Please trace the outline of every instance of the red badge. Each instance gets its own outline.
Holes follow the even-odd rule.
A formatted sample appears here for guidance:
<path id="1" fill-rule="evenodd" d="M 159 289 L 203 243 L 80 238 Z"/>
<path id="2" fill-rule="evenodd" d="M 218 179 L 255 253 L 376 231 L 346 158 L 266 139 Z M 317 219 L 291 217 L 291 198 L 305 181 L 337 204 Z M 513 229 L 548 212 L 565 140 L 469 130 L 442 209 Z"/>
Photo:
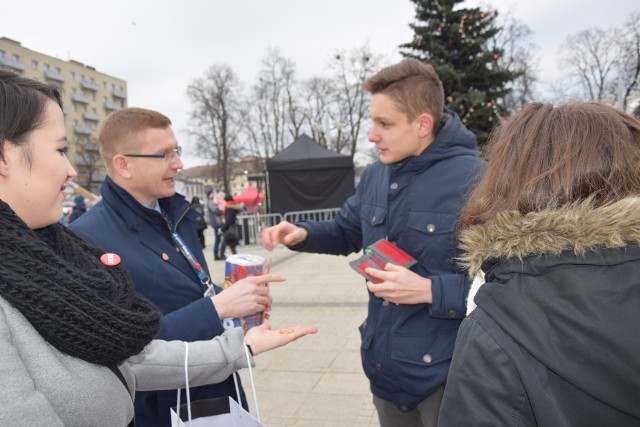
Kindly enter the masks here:
<path id="1" fill-rule="evenodd" d="M 112 253 L 104 253 L 100 258 L 100 260 L 104 265 L 109 266 L 115 266 L 119 264 L 121 260 L 121 259 L 118 254 Z"/>

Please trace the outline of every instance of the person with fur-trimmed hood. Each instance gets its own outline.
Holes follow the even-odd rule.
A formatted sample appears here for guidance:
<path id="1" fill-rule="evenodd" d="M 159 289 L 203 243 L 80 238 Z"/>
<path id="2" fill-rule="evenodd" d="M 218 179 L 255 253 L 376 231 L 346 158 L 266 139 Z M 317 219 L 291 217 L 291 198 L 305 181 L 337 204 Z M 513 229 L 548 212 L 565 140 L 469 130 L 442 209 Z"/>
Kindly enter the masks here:
<path id="1" fill-rule="evenodd" d="M 596 103 L 581 102 L 558 106 L 534 103 L 501 125 L 490 142 L 488 170 L 460 214 L 462 262 L 473 277 L 483 271 L 485 282 L 471 298 L 477 306 L 461 324 L 439 418 L 439 426 L 640 426 L 640 418 L 640 204 L 640 122 L 621 111 Z"/>

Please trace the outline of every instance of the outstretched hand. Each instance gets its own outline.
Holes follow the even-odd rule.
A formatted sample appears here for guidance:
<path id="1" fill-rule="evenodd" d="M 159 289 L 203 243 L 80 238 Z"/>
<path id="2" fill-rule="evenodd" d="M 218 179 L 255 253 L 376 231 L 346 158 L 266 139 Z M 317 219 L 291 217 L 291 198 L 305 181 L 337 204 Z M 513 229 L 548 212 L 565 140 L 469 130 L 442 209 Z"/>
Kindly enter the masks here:
<path id="1" fill-rule="evenodd" d="M 391 263 L 387 263 L 384 270 L 380 270 L 372 268 L 365 269 L 366 273 L 376 278 L 384 280 L 380 283 L 367 282 L 368 289 L 377 297 L 396 304 L 407 304 L 432 303 L 431 279 L 422 277 L 409 269 Z"/>
<path id="2" fill-rule="evenodd" d="M 281 243 L 288 246 L 292 246 L 302 242 L 307 238 L 307 230 L 301 227 L 299 227 L 286 221 L 282 221 L 275 226 L 264 228 L 261 234 L 262 243 L 264 248 L 270 251 L 276 246 Z"/>
<path id="3" fill-rule="evenodd" d="M 310 334 L 315 334 L 318 328 L 306 326 L 297 326 L 293 328 L 285 328 L 273 331 L 268 323 L 264 323 L 261 325 L 250 329 L 245 336 L 245 341 L 251 348 L 254 355 L 279 347 L 283 346 L 304 336 Z"/>

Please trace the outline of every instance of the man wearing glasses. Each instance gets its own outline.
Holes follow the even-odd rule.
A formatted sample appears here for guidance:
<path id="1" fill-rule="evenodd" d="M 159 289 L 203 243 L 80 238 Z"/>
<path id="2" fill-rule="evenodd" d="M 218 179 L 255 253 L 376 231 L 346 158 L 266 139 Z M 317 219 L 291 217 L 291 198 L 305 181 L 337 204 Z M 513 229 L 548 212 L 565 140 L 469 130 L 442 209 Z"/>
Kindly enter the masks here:
<path id="1" fill-rule="evenodd" d="M 74 223 L 71 229 L 94 245 L 119 256 L 123 265 L 131 275 L 137 290 L 159 307 L 163 314 L 157 339 L 192 341 L 210 339 L 223 333 L 222 318 L 241 317 L 270 308 L 270 296 L 265 282 L 284 280 L 276 276 L 267 275 L 245 279 L 226 290 L 210 286 L 208 267 L 197 239 L 196 215 L 182 195 L 175 193 L 175 177 L 183 166 L 180 156 L 181 150 L 167 117 L 155 111 L 137 108 L 125 108 L 110 114 L 102 123 L 99 134 L 100 152 L 106 166 L 107 176 L 101 188 L 102 200 Z M 175 391 L 138 392 L 135 399 L 136 427 L 157 426 L 171 426 L 169 407 L 175 405 Z M 190 389 L 191 400 L 196 400 L 222 396 L 236 397 L 234 378 L 230 377 L 222 383 Z M 247 402 L 240 387 L 244 407 Z"/>

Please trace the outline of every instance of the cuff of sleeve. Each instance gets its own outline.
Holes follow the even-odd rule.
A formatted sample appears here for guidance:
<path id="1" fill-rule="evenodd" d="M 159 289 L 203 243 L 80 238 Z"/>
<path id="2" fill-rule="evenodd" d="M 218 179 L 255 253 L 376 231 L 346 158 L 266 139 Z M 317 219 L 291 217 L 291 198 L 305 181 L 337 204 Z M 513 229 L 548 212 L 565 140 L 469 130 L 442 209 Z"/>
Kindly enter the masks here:
<path id="1" fill-rule="evenodd" d="M 211 314 L 206 317 L 206 322 L 210 327 L 213 331 L 215 336 L 221 335 L 224 331 L 223 325 L 213 301 L 210 297 L 202 298 L 202 304 L 210 306 L 211 310 L 206 311 Z M 216 292 L 220 292 L 220 290 L 216 285 Z"/>
<path id="2" fill-rule="evenodd" d="M 254 367 L 255 363 L 252 355 L 250 356 L 248 361 L 246 354 L 246 344 L 244 340 L 244 330 L 239 327 L 228 329 L 222 336 L 228 340 L 230 351 L 227 355 L 228 361 L 234 366 L 234 370 L 245 368 L 249 366 Z"/>
<path id="3" fill-rule="evenodd" d="M 295 251 L 300 251 L 304 252 L 305 247 L 307 246 L 310 240 L 310 229 L 306 223 L 306 221 L 303 221 L 295 223 L 295 226 L 301 227 L 307 231 L 307 238 L 303 241 L 295 245 L 289 246 L 286 247 L 289 249 Z"/>
<path id="4" fill-rule="evenodd" d="M 463 276 L 454 275 L 448 276 L 430 276 L 432 283 L 432 304 L 430 305 L 429 312 L 432 317 L 447 319 L 461 319 L 465 317 L 464 296 L 464 292 L 465 288 L 464 284 L 465 280 Z"/>

